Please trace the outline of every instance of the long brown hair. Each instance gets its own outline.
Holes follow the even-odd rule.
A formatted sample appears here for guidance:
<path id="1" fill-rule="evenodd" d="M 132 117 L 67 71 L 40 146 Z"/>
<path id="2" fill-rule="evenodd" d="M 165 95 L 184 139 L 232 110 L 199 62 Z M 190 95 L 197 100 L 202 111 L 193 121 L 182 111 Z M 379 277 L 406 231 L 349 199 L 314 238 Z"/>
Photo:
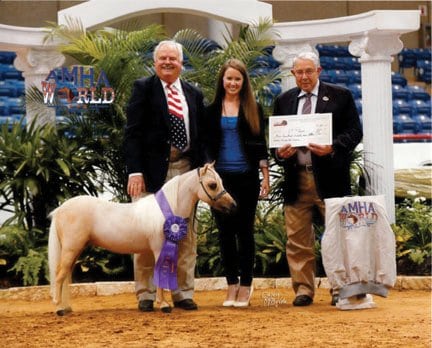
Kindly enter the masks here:
<path id="1" fill-rule="evenodd" d="M 223 99 L 225 95 L 225 90 L 223 86 L 223 78 L 225 73 L 228 68 L 232 68 L 240 72 L 243 77 L 243 84 L 240 93 L 240 104 L 245 116 L 247 122 L 252 132 L 256 135 L 260 133 L 260 126 L 257 103 L 255 98 L 245 64 L 239 60 L 234 58 L 231 58 L 224 63 L 219 72 L 216 88 L 216 92 L 214 102 L 222 106 Z"/>

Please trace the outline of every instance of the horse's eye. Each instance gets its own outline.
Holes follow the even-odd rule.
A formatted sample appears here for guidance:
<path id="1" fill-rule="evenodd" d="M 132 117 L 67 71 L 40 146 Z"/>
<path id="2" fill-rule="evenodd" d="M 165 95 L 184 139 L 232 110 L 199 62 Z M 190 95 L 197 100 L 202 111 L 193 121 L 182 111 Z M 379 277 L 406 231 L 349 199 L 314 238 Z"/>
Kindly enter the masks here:
<path id="1" fill-rule="evenodd" d="M 217 183 L 213 183 L 215 182 L 211 183 L 207 186 L 212 190 L 215 190 L 217 187 Z"/>

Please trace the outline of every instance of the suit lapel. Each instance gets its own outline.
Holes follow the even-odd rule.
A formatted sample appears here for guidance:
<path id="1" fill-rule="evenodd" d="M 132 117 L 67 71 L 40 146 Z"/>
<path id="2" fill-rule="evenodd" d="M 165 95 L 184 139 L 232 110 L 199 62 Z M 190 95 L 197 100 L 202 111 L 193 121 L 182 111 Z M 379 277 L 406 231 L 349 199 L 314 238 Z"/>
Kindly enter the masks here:
<path id="1" fill-rule="evenodd" d="M 299 100 L 298 96 L 301 90 L 298 87 L 294 93 L 293 97 L 289 99 L 289 103 L 287 106 L 287 110 L 288 110 L 287 114 L 290 115 L 296 115 L 297 113 L 298 108 Z"/>
<path id="2" fill-rule="evenodd" d="M 325 113 L 328 107 L 330 101 L 330 97 L 329 97 L 326 85 L 324 83 L 320 82 L 317 99 L 317 102 L 315 112 L 318 113 Z"/>
<path id="3" fill-rule="evenodd" d="M 161 113 L 167 126 L 170 127 L 170 121 L 167 102 L 165 94 L 161 80 L 157 77 L 155 78 L 154 87 L 154 98 L 156 105 L 160 106 Z"/>
<path id="4" fill-rule="evenodd" d="M 195 113 L 195 103 L 191 100 L 192 96 L 190 92 L 187 84 L 185 84 L 181 79 L 180 82 L 183 90 L 184 96 L 188 107 L 188 111 L 189 119 L 191 119 L 191 115 L 194 115 Z"/>

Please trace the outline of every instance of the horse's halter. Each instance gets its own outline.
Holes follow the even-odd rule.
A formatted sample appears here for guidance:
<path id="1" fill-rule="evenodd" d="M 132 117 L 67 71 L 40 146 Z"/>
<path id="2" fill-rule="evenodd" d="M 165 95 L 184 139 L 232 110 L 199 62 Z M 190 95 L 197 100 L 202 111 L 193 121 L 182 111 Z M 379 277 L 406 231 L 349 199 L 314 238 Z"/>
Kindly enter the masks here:
<path id="1" fill-rule="evenodd" d="M 225 194 L 227 193 L 225 189 L 220 192 L 214 197 L 211 196 L 206 189 L 204 184 L 203 183 L 202 178 L 207 174 L 205 174 L 202 176 L 200 176 L 200 168 L 197 168 L 198 175 L 201 186 L 208 197 L 211 200 L 215 202 L 219 199 Z M 210 170 L 212 169 L 207 169 Z"/>

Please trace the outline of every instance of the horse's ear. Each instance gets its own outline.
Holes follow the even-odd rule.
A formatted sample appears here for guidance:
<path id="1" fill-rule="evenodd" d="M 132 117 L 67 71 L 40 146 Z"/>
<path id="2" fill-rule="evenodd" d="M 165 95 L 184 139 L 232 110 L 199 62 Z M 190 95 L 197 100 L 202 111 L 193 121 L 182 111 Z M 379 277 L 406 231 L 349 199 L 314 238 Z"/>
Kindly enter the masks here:
<path id="1" fill-rule="evenodd" d="M 208 169 L 209 168 L 213 168 L 215 163 L 215 161 L 214 161 L 210 163 L 205 163 L 205 164 L 200 170 L 200 176 L 204 175 Z"/>

